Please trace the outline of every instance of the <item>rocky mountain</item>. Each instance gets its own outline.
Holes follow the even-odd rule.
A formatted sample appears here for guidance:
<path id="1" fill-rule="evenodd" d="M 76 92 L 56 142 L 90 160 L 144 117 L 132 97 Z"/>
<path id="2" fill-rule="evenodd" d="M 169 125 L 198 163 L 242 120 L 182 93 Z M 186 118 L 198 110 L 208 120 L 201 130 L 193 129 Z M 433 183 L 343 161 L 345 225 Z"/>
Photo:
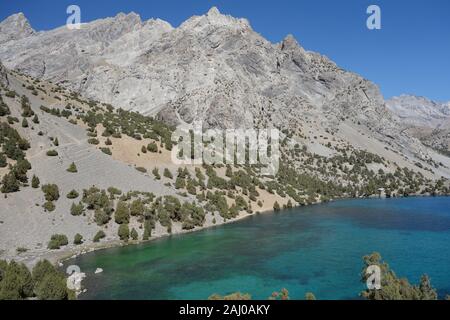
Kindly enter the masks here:
<path id="1" fill-rule="evenodd" d="M 400 95 L 402 96 L 392 98 L 386 101 L 386 107 L 398 116 L 405 122 L 411 125 L 429 127 L 433 128 L 450 125 L 450 102 L 446 103 L 441 103 L 433 101 L 424 97 L 420 97 L 411 95 Z"/>
<path id="2" fill-rule="evenodd" d="M 401 119 L 401 123 L 404 131 L 419 139 L 425 144 L 443 152 L 448 153 L 450 149 L 450 102 L 444 103 L 433 101 L 424 97 L 408 95 L 402 95 L 398 97 L 394 97 L 385 102 L 388 109 Z"/>
<path id="3" fill-rule="evenodd" d="M 6 86 L 9 84 L 8 76 L 6 68 L 0 63 L 0 84 Z"/>
<path id="4" fill-rule="evenodd" d="M 26 17 L 22 13 L 18 13 L 11 16 L 6 19 L 0 23 L 0 44 L 7 43 L 5 42 L 17 40 L 33 35 L 35 32 L 31 27 Z"/>
<path id="5" fill-rule="evenodd" d="M 113 18 L 103 19 L 84 24 L 80 30 L 70 30 L 64 26 L 47 32 L 33 33 L 22 14 L 17 14 L 2 22 L 2 32 L 8 41 L 4 41 L 0 53 L 0 58 L 7 67 L 18 70 L 36 77 L 59 83 L 88 97 L 147 114 L 155 114 L 159 112 L 162 117 L 172 121 L 180 120 L 204 119 L 210 126 L 251 127 L 265 121 L 268 112 L 274 115 L 273 123 L 279 124 L 285 120 L 287 115 L 298 116 L 309 108 L 322 109 L 328 113 L 339 113 L 360 118 L 379 117 L 384 114 L 383 98 L 375 85 L 355 74 L 342 70 L 327 58 L 316 53 L 305 51 L 291 35 L 280 43 L 274 45 L 252 30 L 248 21 L 220 14 L 216 8 L 212 8 L 206 15 L 192 17 L 176 29 L 161 20 L 142 21 L 136 13 L 120 14 Z M 361 108 L 369 112 L 360 113 Z"/>
<path id="6" fill-rule="evenodd" d="M 431 156 L 420 142 L 399 130 L 399 118 L 388 111 L 378 87 L 360 76 L 342 69 L 326 57 L 306 50 L 291 36 L 287 36 L 281 43 L 273 44 L 252 29 L 248 21 L 221 14 L 214 6 L 205 15 L 192 17 L 176 28 L 159 19 L 144 21 L 135 13 L 123 14 L 82 24 L 80 30 L 70 30 L 65 26 L 45 32 L 34 32 L 22 14 L 11 16 L 2 23 L 4 41 L 0 49 L 0 60 L 9 68 L 59 85 L 93 99 L 147 115 L 154 115 L 170 123 L 189 122 L 201 119 L 206 127 L 238 128 L 247 127 L 277 127 L 283 129 L 300 130 L 301 125 L 313 122 L 320 124 L 318 130 L 336 132 L 345 124 L 356 130 L 362 130 L 402 153 L 423 158 Z"/>
<path id="7" fill-rule="evenodd" d="M 143 21 L 135 12 L 82 24 L 81 30 L 70 30 L 64 26 L 51 31 L 35 32 L 22 14 L 13 15 L 1 23 L 0 58 L 5 67 L 0 66 L 0 151 L 0 192 L 8 195 L 0 203 L 0 257 L 20 258 L 29 261 L 41 256 L 82 252 L 104 244 L 94 241 L 101 230 L 109 244 L 122 239 L 124 221 L 139 239 L 177 233 L 239 219 L 253 213 L 349 197 L 379 197 L 382 189 L 390 196 L 425 194 L 449 194 L 450 158 L 423 144 L 424 139 L 408 130 L 401 115 L 389 111 L 377 86 L 356 74 L 342 69 L 326 57 L 306 50 L 290 35 L 277 45 L 269 42 L 252 29 L 248 21 L 221 14 L 215 7 L 206 14 L 190 18 L 178 27 L 157 19 Z M 280 169 L 275 175 L 263 175 L 258 166 L 178 166 L 171 159 L 172 151 L 178 154 L 170 138 L 174 128 L 166 124 L 203 120 L 206 127 L 231 128 L 276 127 L 282 130 Z M 72 244 L 60 251 L 50 248 L 52 236 L 62 234 L 73 240 L 78 233 L 86 240 L 83 246 Z"/>

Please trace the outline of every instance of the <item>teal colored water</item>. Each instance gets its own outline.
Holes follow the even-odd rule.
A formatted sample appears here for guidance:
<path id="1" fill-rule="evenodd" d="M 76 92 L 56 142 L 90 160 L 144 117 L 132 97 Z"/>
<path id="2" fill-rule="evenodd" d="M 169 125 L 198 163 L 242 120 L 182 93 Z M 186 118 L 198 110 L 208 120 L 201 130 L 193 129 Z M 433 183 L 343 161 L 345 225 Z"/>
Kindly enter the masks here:
<path id="1" fill-rule="evenodd" d="M 363 255 L 377 250 L 398 274 L 416 283 L 422 274 L 427 273 L 441 296 L 450 291 L 450 198 L 409 198 L 404 199 L 368 200 L 351 200 L 295 209 L 276 214 L 263 214 L 232 224 L 190 234 L 170 237 L 142 245 L 115 248 L 91 253 L 72 260 L 67 264 L 77 264 L 88 276 L 84 283 L 89 291 L 80 298 L 91 299 L 205 299 L 213 293 L 225 294 L 238 291 L 251 293 L 253 299 L 265 299 L 274 291 L 287 288 L 292 299 L 300 299 L 310 290 L 320 299 L 356 299 L 363 286 L 360 282 Z M 98 267 L 104 268 L 104 273 L 94 275 L 94 270 Z"/>

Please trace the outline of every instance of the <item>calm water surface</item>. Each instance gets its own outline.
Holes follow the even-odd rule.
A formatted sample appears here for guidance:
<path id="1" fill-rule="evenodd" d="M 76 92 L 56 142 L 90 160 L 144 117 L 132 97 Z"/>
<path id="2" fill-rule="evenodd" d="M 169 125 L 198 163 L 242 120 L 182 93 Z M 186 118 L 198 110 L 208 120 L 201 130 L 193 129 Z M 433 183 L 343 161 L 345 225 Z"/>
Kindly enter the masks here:
<path id="1" fill-rule="evenodd" d="M 253 299 L 265 299 L 274 291 L 287 287 L 292 299 L 301 298 L 310 290 L 320 299 L 355 299 L 363 288 L 360 279 L 363 255 L 378 251 L 399 276 L 407 277 L 412 282 L 417 283 L 421 274 L 427 273 L 440 294 L 450 293 L 450 198 L 409 198 L 405 199 L 367 200 L 349 200 L 291 210 L 280 213 L 256 215 L 240 222 L 194 233 L 157 240 L 148 244 L 109 249 L 84 255 L 66 264 L 77 264 L 89 277 L 83 282 L 88 292 L 80 297 L 86 299 L 205 299 L 213 293 L 226 294 L 238 291 L 251 293 Z M 96 267 L 104 268 L 104 273 L 93 275 Z"/>

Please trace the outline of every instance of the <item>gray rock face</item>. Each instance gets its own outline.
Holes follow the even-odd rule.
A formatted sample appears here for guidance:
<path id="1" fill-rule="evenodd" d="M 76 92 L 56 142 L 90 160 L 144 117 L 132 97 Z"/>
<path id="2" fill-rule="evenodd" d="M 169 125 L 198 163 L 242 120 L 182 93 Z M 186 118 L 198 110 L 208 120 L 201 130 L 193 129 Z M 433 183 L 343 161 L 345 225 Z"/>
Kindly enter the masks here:
<path id="1" fill-rule="evenodd" d="M 31 27 L 28 21 L 22 13 L 18 13 L 11 16 L 6 19 L 0 23 L 0 44 L 4 44 L 6 42 L 13 40 L 18 40 L 29 36 L 34 34 L 35 32 Z"/>
<path id="2" fill-rule="evenodd" d="M 347 119 L 366 128 L 380 139 L 407 149 L 413 153 L 418 153 L 421 146 L 399 131 L 397 120 L 385 107 L 384 100 L 377 86 L 356 74 L 343 70 L 323 55 L 304 50 L 291 35 L 278 44 L 271 43 L 253 30 L 248 21 L 221 14 L 215 7 L 204 15 L 192 17 L 176 28 L 161 20 L 142 21 L 136 13 L 124 14 L 83 24 L 80 30 L 70 30 L 65 26 L 46 32 L 25 32 L 23 36 L 5 43 L 0 47 L 0 58 L 8 68 L 16 69 L 33 76 L 54 82 L 94 99 L 127 109 L 158 117 L 172 123 L 187 122 L 202 120 L 206 127 L 238 128 L 249 127 L 274 127 L 295 129 L 298 124 L 308 118 L 317 120 L 323 127 L 335 131 L 340 123 Z M 13 38 L 16 32 L 6 28 L 5 37 Z"/>
<path id="3" fill-rule="evenodd" d="M 387 107 L 394 113 L 410 125 L 430 127 L 437 127 L 442 125 L 449 124 L 450 116 L 450 102 L 446 103 L 441 103 L 430 100 L 424 97 L 413 96 L 409 95 L 400 95 L 402 96 L 392 98 L 386 101 Z"/>
<path id="4" fill-rule="evenodd" d="M 383 114 L 383 100 L 376 86 L 355 74 L 342 70 L 324 56 L 306 51 L 289 35 L 281 44 L 272 44 L 252 30 L 248 21 L 220 14 L 216 8 L 212 8 L 206 15 L 192 17 L 177 28 L 173 28 L 167 23 L 160 20 L 141 21 L 140 17 L 134 13 L 118 15 L 114 17 L 83 24 L 81 30 L 70 30 L 65 27 L 46 32 L 34 33 L 24 26 L 19 38 L 15 30 L 4 28 L 5 37 L 16 40 L 5 43 L 0 50 L 0 57 L 7 67 L 20 70 L 33 76 L 60 83 L 87 96 L 127 109 L 132 109 L 147 114 L 157 114 L 172 121 L 202 119 L 212 126 L 252 127 L 266 121 L 265 116 L 268 112 L 279 111 L 272 120 L 274 124 L 280 125 L 286 118 L 284 113 L 298 112 L 310 106 L 321 108 L 330 113 L 348 112 L 355 103 L 364 106 L 377 106 L 375 113 Z M 9 17 L 1 24 L 10 25 L 18 19 L 25 26 L 29 26 L 22 14 Z"/>
<path id="5" fill-rule="evenodd" d="M 450 151 L 450 102 L 446 103 L 441 103 L 430 100 L 424 97 L 420 97 L 408 95 L 403 95 L 391 99 L 386 102 L 388 108 L 401 119 L 402 127 L 412 135 L 418 138 L 425 144 L 441 151 Z"/>
<path id="6" fill-rule="evenodd" d="M 0 61 L 0 84 L 6 87 L 10 84 L 9 83 L 7 71 L 6 69 Z"/>

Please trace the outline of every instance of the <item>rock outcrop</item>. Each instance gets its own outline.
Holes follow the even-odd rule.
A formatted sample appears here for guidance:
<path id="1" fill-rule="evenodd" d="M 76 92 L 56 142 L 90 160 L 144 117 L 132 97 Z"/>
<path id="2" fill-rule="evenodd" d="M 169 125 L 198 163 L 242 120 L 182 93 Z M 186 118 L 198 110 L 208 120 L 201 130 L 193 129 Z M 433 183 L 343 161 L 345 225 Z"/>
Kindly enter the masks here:
<path id="1" fill-rule="evenodd" d="M 124 14 L 83 24 L 80 30 L 70 30 L 65 26 L 46 32 L 34 32 L 21 14 L 15 15 L 5 20 L 1 25 L 8 26 L 15 23 L 21 25 L 20 32 L 10 28 L 1 27 L 6 39 L 0 48 L 0 58 L 6 66 L 38 78 L 48 80 L 78 92 L 87 97 L 111 104 L 115 106 L 149 115 L 154 115 L 171 123 L 188 122 L 201 119 L 206 127 L 242 128 L 247 127 L 276 127 L 295 130 L 299 123 L 313 118 L 329 131 L 336 131 L 342 122 L 349 121 L 374 135 L 380 140 L 415 154 L 423 153 L 421 144 L 400 131 L 397 117 L 388 111 L 378 87 L 371 82 L 354 73 L 343 70 L 325 56 L 305 50 L 292 36 L 287 36 L 281 43 L 275 44 L 268 41 L 252 29 L 248 21 L 221 14 L 215 7 L 204 15 L 192 17 L 176 28 L 161 20 L 142 21 L 136 13 Z"/>
<path id="2" fill-rule="evenodd" d="M 30 25 L 23 13 L 18 13 L 9 17 L 0 23 L 0 44 L 4 45 L 3 44 L 9 41 L 14 41 L 22 39 L 30 36 L 36 33 L 35 32 Z"/>
<path id="3" fill-rule="evenodd" d="M 408 95 L 403 95 L 391 98 L 385 102 L 390 111 L 400 118 L 403 130 L 407 131 L 412 135 L 418 138 L 427 145 L 432 147 L 438 150 L 447 152 L 450 151 L 450 102 L 444 103 L 437 102 L 423 97 Z"/>
<path id="4" fill-rule="evenodd" d="M 4 86 L 8 86 L 9 85 L 8 74 L 6 69 L 0 61 L 0 84 Z"/>

